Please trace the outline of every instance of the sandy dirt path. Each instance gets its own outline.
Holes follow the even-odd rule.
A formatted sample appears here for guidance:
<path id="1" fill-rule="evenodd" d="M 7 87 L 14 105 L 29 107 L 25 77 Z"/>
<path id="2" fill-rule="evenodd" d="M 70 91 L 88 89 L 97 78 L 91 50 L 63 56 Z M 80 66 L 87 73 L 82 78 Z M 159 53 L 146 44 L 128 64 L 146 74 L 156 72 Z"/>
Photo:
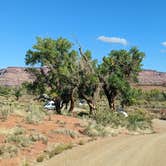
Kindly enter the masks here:
<path id="1" fill-rule="evenodd" d="M 86 144 L 87 145 L 77 147 L 67 151 L 61 154 L 42 164 L 44 166 L 166 166 L 166 121 L 154 120 L 153 122 L 155 129 L 158 132 L 155 134 L 131 136 L 126 136 L 110 137 L 106 138 Z"/>

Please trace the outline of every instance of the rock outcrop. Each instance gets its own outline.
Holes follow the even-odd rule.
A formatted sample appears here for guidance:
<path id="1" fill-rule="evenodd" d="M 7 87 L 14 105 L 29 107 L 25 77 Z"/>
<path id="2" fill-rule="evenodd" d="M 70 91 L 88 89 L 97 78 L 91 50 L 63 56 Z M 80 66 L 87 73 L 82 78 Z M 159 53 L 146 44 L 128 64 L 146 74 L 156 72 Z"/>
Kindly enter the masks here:
<path id="1" fill-rule="evenodd" d="M 32 81 L 32 76 L 24 70 L 27 68 L 19 67 L 9 67 L 5 69 L 1 69 L 0 72 L 0 85 L 5 86 L 16 86 L 20 85 L 24 82 L 28 81 Z"/>
<path id="2" fill-rule="evenodd" d="M 24 82 L 28 81 L 32 81 L 33 79 L 33 78 L 29 73 L 24 70 L 27 68 L 21 67 L 9 67 L 5 69 L 0 69 L 0 85 L 9 86 L 16 86 L 20 85 Z M 139 73 L 139 78 L 138 76 L 139 83 L 137 84 L 142 85 L 166 85 L 166 72 L 159 72 L 152 70 L 143 70 L 143 71 Z"/>
<path id="3" fill-rule="evenodd" d="M 142 70 L 144 71 L 140 72 L 138 78 L 140 86 L 141 85 L 166 85 L 166 72 L 158 72 L 154 70 Z"/>

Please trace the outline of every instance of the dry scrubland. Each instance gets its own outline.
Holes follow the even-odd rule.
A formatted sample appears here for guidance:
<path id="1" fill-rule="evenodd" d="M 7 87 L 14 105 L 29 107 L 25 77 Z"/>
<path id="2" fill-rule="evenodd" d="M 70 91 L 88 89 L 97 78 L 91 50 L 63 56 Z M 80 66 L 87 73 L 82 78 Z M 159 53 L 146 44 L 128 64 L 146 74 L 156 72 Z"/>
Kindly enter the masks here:
<path id="1" fill-rule="evenodd" d="M 65 150 L 70 149 L 76 146 L 80 146 L 105 136 L 109 136 L 114 137 L 119 135 L 122 137 L 126 135 L 144 134 L 153 133 L 154 131 L 151 125 L 151 118 L 165 118 L 165 113 L 160 114 L 160 110 L 165 110 L 166 106 L 166 101 L 160 100 L 161 98 L 157 91 L 149 96 L 145 99 L 139 99 L 134 106 L 128 107 L 126 109 L 130 117 L 126 118 L 120 114 L 110 112 L 107 105 L 108 105 L 105 98 L 99 99 L 96 114 L 89 117 L 88 112 L 88 106 L 84 105 L 79 107 L 79 105 L 74 109 L 74 113 L 70 114 L 64 109 L 62 115 L 58 115 L 52 111 L 43 110 L 43 102 L 34 101 L 34 96 L 32 96 L 25 94 L 18 100 L 16 100 L 16 96 L 12 95 L 6 96 L 0 96 L 0 165 L 4 166 L 29 165 L 35 165 L 40 162 L 44 162 Z M 118 101 L 115 102 L 118 106 Z M 157 96 L 158 102 L 156 99 Z"/>
<path id="2" fill-rule="evenodd" d="M 166 160 L 165 156 L 166 150 L 166 146 L 165 142 L 166 138 L 166 121 L 158 120 L 153 120 L 154 129 L 156 132 L 155 134 L 137 135 L 138 136 L 129 135 L 123 136 L 125 135 L 120 135 L 117 137 L 108 137 L 98 141 L 92 142 L 81 147 L 75 148 L 69 151 L 67 151 L 60 155 L 56 156 L 48 161 L 44 163 L 40 164 L 40 166 L 56 166 L 54 165 L 62 166 L 66 165 L 69 166 L 73 166 L 77 165 L 84 166 L 111 166 L 109 165 L 118 166 L 165 166 Z"/>
<path id="3" fill-rule="evenodd" d="M 164 89 L 151 90 L 145 87 L 141 90 L 132 87 L 132 83 L 136 82 L 138 78 L 145 85 L 161 85 L 165 86 L 165 73 L 153 71 L 144 71 L 143 75 L 140 73 L 145 53 L 134 47 L 127 50 L 112 50 L 104 57 L 100 65 L 97 60 L 92 58 L 92 53 L 88 50 L 83 51 L 80 45 L 77 51 L 72 43 L 67 39 L 60 37 L 56 39 L 37 37 L 36 42 L 31 49 L 28 49 L 25 56 L 25 64 L 29 66 L 27 69 L 13 68 L 9 68 L 0 70 L 0 85 L 6 85 L 6 87 L 0 87 L 0 165 L 35 165 L 38 163 L 43 163 L 66 150 L 71 149 L 76 146 L 80 146 L 86 143 L 100 138 L 106 136 L 114 137 L 119 135 L 123 138 L 126 135 L 150 134 L 155 132 L 152 126 L 152 118 L 166 119 L 166 93 Z M 44 102 L 35 100 L 33 98 L 43 98 L 48 101 L 53 100 L 55 111 L 49 111 L 43 109 Z M 108 152 L 108 156 L 112 156 L 111 150 L 106 147 L 101 154 Z M 92 165 L 97 165 L 94 163 L 94 151 L 92 150 Z M 79 100 L 88 103 L 79 107 Z M 62 109 L 64 104 L 70 108 Z M 124 110 L 129 114 L 125 116 Z M 91 152 L 87 148 L 87 154 Z M 79 157 L 78 163 L 72 165 L 79 165 Z M 109 161 L 103 164 L 108 165 Z M 120 150 L 117 145 L 118 153 Z M 100 146 L 97 151 L 100 152 Z M 144 91 L 144 89 L 149 90 L 151 91 Z M 7 85 L 12 87 L 7 88 Z M 30 81 L 29 83 L 23 81 Z M 132 150 L 134 151 L 138 149 L 138 148 Z"/>

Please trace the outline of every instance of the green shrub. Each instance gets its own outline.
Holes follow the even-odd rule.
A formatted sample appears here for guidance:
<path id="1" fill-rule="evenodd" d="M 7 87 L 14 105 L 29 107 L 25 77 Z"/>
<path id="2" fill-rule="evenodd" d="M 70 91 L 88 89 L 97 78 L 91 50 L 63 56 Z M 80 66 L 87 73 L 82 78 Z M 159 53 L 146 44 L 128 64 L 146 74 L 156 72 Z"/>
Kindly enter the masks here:
<path id="1" fill-rule="evenodd" d="M 43 144 L 47 144 L 48 142 L 48 138 L 42 134 L 38 133 L 34 133 L 29 136 L 29 137 L 32 142 L 41 141 L 42 141 Z"/>
<path id="2" fill-rule="evenodd" d="M 150 101 L 165 101 L 166 99 L 166 93 L 162 91 L 156 89 L 152 89 L 154 90 L 144 92 L 143 91 L 142 96 L 145 100 Z"/>
<path id="3" fill-rule="evenodd" d="M 127 128 L 131 130 L 135 130 L 139 128 L 140 129 L 144 129 L 142 130 L 149 128 L 151 128 L 151 116 L 145 111 L 141 110 L 138 110 L 131 112 L 128 117 L 127 120 Z"/>
<path id="4" fill-rule="evenodd" d="M 97 111 L 95 116 L 93 117 L 97 124 L 100 124 L 104 126 L 111 126 L 112 128 L 125 127 L 131 130 L 141 129 L 142 130 L 149 128 L 151 128 L 151 122 L 152 118 L 147 111 L 141 110 L 137 110 L 137 109 L 130 112 L 128 117 L 126 117 L 123 115 L 117 112 L 105 111 Z"/>
<path id="5" fill-rule="evenodd" d="M 9 134 L 5 140 L 5 142 L 11 143 L 15 143 L 18 147 L 25 147 L 29 146 L 32 142 L 29 138 L 29 137 L 22 135 Z"/>
<path id="6" fill-rule="evenodd" d="M 11 89 L 7 87 L 3 86 L 0 86 L 0 94 L 1 96 L 5 96 L 8 97 L 11 93 Z"/>
<path id="7" fill-rule="evenodd" d="M 36 160 L 38 162 L 43 162 L 45 158 L 45 156 L 46 155 L 42 154 L 38 156 Z"/>
<path id="8" fill-rule="evenodd" d="M 6 121 L 9 115 L 9 110 L 6 108 L 0 108 L 0 118 L 2 121 Z"/>
<path id="9" fill-rule="evenodd" d="M 67 129 L 59 129 L 54 131 L 52 131 L 56 134 L 61 134 L 69 136 L 73 138 L 75 138 L 79 137 L 79 133 L 73 130 Z"/>
<path id="10" fill-rule="evenodd" d="M 0 158 L 2 158 L 15 157 L 18 153 L 18 148 L 16 146 L 12 145 L 4 144 L 6 145 L 0 145 Z"/>
<path id="11" fill-rule="evenodd" d="M 6 121 L 9 115 L 13 112 L 13 108 L 11 103 L 1 103 L 0 106 L 0 118 L 2 121 Z"/>
<path id="12" fill-rule="evenodd" d="M 13 143 L 20 147 L 25 147 L 29 146 L 32 142 L 28 136 L 26 135 L 25 130 L 25 129 L 20 127 L 16 127 L 12 129 L 6 137 L 5 142 L 9 143 Z"/>
<path id="13" fill-rule="evenodd" d="M 89 124 L 85 129 L 83 133 L 86 135 L 91 136 L 89 137 L 93 137 L 102 136 L 102 137 L 107 135 L 108 133 L 105 131 L 104 126 L 100 125 L 102 124 L 97 124 L 94 122 L 90 122 Z"/>
<path id="14" fill-rule="evenodd" d="M 25 134 L 25 129 L 21 127 L 17 127 L 13 128 L 13 134 L 16 135 L 21 135 Z"/>
<path id="15" fill-rule="evenodd" d="M 40 107 L 35 105 L 32 105 L 28 107 L 28 114 L 25 119 L 27 123 L 32 124 L 37 124 L 41 121 L 42 121 L 46 114 L 45 113 Z"/>
<path id="16" fill-rule="evenodd" d="M 52 150 L 47 152 L 49 157 L 50 158 L 51 158 L 56 155 L 61 153 L 65 150 L 73 148 L 73 146 L 70 142 L 70 144 L 60 144 L 52 149 Z"/>
<path id="17" fill-rule="evenodd" d="M 126 118 L 124 117 L 125 116 L 119 113 L 106 110 L 101 110 L 103 111 L 99 110 L 101 111 L 98 110 L 94 116 L 93 119 L 99 124 L 104 125 L 102 126 L 110 125 L 115 128 L 117 128 L 119 126 L 125 126 L 126 120 Z"/>
<path id="18" fill-rule="evenodd" d="M 12 90 L 15 92 L 13 93 L 16 98 L 16 100 L 20 100 L 19 99 L 22 95 L 22 88 L 20 87 L 18 87 Z"/>

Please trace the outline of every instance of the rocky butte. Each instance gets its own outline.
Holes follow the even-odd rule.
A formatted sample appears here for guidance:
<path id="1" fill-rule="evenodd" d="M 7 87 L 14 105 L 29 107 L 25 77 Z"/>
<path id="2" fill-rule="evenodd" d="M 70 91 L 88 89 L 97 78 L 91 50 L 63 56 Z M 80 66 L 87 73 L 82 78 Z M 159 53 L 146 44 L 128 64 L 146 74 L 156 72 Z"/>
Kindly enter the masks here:
<path id="1" fill-rule="evenodd" d="M 27 68 L 23 67 L 8 67 L 4 69 L 0 69 L 0 85 L 9 86 L 16 86 L 20 85 L 24 82 L 28 81 L 32 81 L 33 79 L 33 78 L 29 73 L 24 70 Z M 166 85 L 166 72 L 160 72 L 153 70 L 143 70 L 143 71 L 139 73 L 139 78 L 138 76 L 139 83 L 137 84 L 142 85 L 162 85 L 160 86 Z"/>
<path id="2" fill-rule="evenodd" d="M 24 70 L 27 68 L 21 67 L 8 67 L 4 69 L 0 69 L 0 85 L 3 86 L 1 85 L 6 86 L 16 86 L 20 85 L 24 82 L 28 81 L 32 81 L 32 77 L 29 73 Z"/>

